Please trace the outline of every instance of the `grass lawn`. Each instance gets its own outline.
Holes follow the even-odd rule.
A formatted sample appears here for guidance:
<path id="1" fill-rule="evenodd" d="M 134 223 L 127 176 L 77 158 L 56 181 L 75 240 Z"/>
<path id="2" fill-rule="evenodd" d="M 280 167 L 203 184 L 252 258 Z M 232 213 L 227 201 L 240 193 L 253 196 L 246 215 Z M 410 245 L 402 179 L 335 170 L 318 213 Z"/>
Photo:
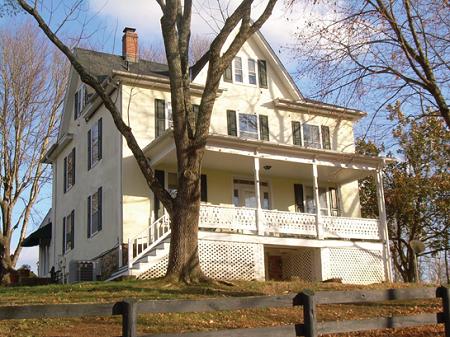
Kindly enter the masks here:
<path id="1" fill-rule="evenodd" d="M 113 302 L 126 298 L 149 299 L 195 299 L 209 297 L 250 296 L 284 294 L 291 292 L 295 293 L 307 288 L 318 291 L 327 290 L 376 289 L 408 287 L 404 284 L 381 284 L 366 286 L 360 286 L 324 283 L 307 283 L 299 281 L 285 282 L 233 282 L 232 286 L 228 285 L 168 286 L 157 280 L 150 281 L 134 281 L 85 283 L 70 285 L 57 285 L 33 287 L 18 287 L 0 288 L 0 306 L 51 303 L 90 303 Z M 223 329 L 245 327 L 274 326 L 301 322 L 302 314 L 300 308 L 266 308 L 268 309 L 215 312 L 211 313 L 153 314 L 139 315 L 138 324 L 139 333 L 155 333 Z M 9 337 L 90 336 L 94 337 L 107 336 L 121 336 L 121 317 L 88 317 L 86 318 L 0 321 L 0 336 Z M 400 315 L 428 312 L 437 312 L 441 309 L 439 300 L 425 301 L 401 302 L 397 301 L 360 305 L 323 305 L 318 308 L 318 320 L 363 319 L 373 317 Z M 373 332 L 333 335 L 334 336 L 418 336 L 422 337 L 443 335 L 443 327 L 429 326 L 431 327 L 379 331 Z"/>

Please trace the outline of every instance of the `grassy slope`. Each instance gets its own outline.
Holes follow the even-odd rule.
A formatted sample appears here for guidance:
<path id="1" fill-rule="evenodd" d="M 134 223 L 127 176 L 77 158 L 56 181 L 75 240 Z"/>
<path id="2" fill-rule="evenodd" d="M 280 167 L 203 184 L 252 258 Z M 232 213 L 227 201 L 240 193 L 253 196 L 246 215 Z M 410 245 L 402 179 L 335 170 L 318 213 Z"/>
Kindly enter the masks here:
<path id="1" fill-rule="evenodd" d="M 153 299 L 195 298 L 233 296 L 248 296 L 281 294 L 289 292 L 298 292 L 306 288 L 317 290 L 347 290 L 360 288 L 373 289 L 408 287 L 403 284 L 360 286 L 318 283 L 314 284 L 297 281 L 291 282 L 235 282 L 233 286 L 222 285 L 206 286 L 167 286 L 160 281 L 129 281 L 105 283 L 87 283 L 72 285 L 11 288 L 0 288 L 0 306 L 28 304 L 52 303 L 112 302 L 126 298 Z M 139 332 L 144 333 L 167 332 L 178 332 L 190 330 L 199 330 L 222 329 L 242 327 L 271 326 L 283 324 L 292 324 L 301 321 L 301 313 L 298 308 L 286 309 L 269 308 L 260 310 L 246 310 L 230 312 L 184 314 L 156 314 L 139 316 Z M 0 322 L 0 336 L 37 336 L 120 336 L 120 319 L 116 317 L 100 317 L 83 319 L 57 319 L 10 321 Z M 366 305 L 331 305 L 319 307 L 318 314 L 320 320 L 362 319 L 371 317 L 418 313 L 423 312 L 436 312 L 440 310 L 439 301 L 418 301 L 407 303 L 395 302 Z M 438 336 L 442 329 L 434 327 L 406 329 L 396 331 L 395 336 Z M 353 334 L 352 336 L 394 336 L 391 330 L 359 334 Z"/>

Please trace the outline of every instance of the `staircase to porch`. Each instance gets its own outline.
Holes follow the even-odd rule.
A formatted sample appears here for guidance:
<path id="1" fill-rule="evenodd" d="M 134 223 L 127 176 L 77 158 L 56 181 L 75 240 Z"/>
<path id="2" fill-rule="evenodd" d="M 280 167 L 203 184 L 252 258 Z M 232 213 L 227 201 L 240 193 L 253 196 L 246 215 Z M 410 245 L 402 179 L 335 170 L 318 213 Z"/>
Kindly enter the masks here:
<path id="1" fill-rule="evenodd" d="M 201 232 L 222 233 L 271 237 L 275 238 L 292 237 L 299 237 L 322 240 L 330 239 L 347 240 L 382 241 L 382 230 L 377 219 L 368 219 L 326 216 L 317 217 L 313 214 L 280 211 L 274 210 L 259 210 L 251 208 L 203 204 L 200 209 L 199 228 Z M 166 213 L 141 232 L 129 238 L 128 243 L 128 263 L 111 276 L 111 279 L 125 275 L 131 275 L 140 278 L 151 278 L 163 275 L 167 265 L 170 242 L 170 219 Z"/>

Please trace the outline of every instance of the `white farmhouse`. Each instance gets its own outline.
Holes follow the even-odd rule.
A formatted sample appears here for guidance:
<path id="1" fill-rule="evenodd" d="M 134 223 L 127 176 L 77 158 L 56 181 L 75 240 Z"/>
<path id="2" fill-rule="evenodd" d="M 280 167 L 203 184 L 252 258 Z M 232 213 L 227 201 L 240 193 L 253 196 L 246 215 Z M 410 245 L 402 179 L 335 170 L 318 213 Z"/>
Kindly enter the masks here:
<path id="1" fill-rule="evenodd" d="M 353 126 L 366 113 L 306 99 L 261 34 L 256 32 L 244 45 L 223 77 L 214 108 L 202 171 L 199 246 L 201 266 L 206 275 L 217 279 L 278 280 L 295 277 L 310 281 L 339 278 L 348 283 L 369 283 L 391 280 L 381 173 L 385 159 L 355 154 Z M 131 275 L 144 279 L 163 276 L 167 265 L 170 237 L 170 220 L 161 205 L 148 188 L 133 156 L 117 130 L 109 113 L 92 90 L 81 82 L 76 72 L 72 68 L 57 141 L 44 158 L 53 167 L 53 193 L 52 210 L 40 229 L 28 238 L 26 245 L 40 244 L 39 274 L 46 277 L 53 266 L 69 282 Z M 137 37 L 135 29 L 125 28 L 123 39 L 123 52 L 121 56 L 80 49 L 75 51 L 82 64 L 103 82 L 150 161 L 157 177 L 172 194 L 177 191 L 176 156 L 171 125 L 171 106 L 167 66 L 137 58 Z M 380 219 L 361 219 L 358 180 L 369 175 L 376 176 Z M 207 66 L 192 72 L 192 104 L 199 104 L 207 71 Z"/>

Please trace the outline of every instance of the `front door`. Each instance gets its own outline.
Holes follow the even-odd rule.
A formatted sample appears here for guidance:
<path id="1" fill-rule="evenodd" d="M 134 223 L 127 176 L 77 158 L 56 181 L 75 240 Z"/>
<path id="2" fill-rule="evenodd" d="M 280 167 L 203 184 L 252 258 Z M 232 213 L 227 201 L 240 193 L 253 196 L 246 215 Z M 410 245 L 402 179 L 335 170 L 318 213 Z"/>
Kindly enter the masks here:
<path id="1" fill-rule="evenodd" d="M 233 200 L 234 205 L 238 207 L 243 207 L 256 208 L 257 206 L 256 198 L 254 181 L 250 180 L 240 179 L 234 179 L 234 183 Z M 264 209 L 270 209 L 270 197 L 268 183 L 266 182 L 260 182 L 260 191 L 261 207 Z"/>

